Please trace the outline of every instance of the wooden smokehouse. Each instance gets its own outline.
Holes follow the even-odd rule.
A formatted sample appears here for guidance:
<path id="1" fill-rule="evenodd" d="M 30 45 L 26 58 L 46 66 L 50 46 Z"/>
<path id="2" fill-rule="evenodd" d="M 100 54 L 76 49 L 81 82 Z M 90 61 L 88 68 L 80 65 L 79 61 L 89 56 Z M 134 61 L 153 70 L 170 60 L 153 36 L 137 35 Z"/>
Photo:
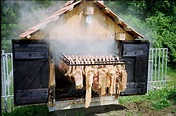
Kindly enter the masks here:
<path id="1" fill-rule="evenodd" d="M 13 52 L 14 82 L 14 102 L 16 106 L 30 104 L 47 103 L 50 111 L 76 108 L 83 107 L 87 108 L 93 106 L 101 105 L 118 104 L 118 96 L 137 95 L 141 95 L 146 93 L 147 89 L 149 42 L 140 34 L 126 24 L 119 16 L 114 13 L 101 2 L 96 0 L 92 1 L 85 0 L 79 1 L 75 0 L 66 3 L 63 7 L 50 15 L 45 19 L 36 25 L 32 27 L 20 35 L 20 39 L 12 40 Z"/>

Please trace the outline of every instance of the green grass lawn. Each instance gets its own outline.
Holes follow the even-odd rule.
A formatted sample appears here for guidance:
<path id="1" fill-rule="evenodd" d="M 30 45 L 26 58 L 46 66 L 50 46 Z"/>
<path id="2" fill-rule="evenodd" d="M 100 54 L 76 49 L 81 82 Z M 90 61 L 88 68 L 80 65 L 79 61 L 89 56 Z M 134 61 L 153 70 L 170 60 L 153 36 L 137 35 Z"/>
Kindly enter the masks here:
<path id="1" fill-rule="evenodd" d="M 155 110 L 159 110 L 165 107 L 171 106 L 172 105 L 176 105 L 176 87 L 172 87 L 168 88 L 164 88 L 160 90 L 149 91 L 147 94 L 148 95 L 143 95 L 131 96 L 127 96 L 123 97 L 125 96 L 119 98 L 119 103 L 123 105 L 124 105 L 135 102 L 144 101 L 148 101 L 153 109 Z"/>
<path id="2" fill-rule="evenodd" d="M 170 68 L 168 68 L 167 77 L 167 86 L 175 86 L 176 84 L 176 69 Z"/>
<path id="3" fill-rule="evenodd" d="M 145 95 L 127 96 L 119 97 L 119 99 L 118 99 L 120 104 L 125 105 L 131 103 L 142 101 L 147 101 L 152 109 L 157 111 L 169 106 L 176 105 L 176 69 L 174 69 L 168 68 L 168 73 L 167 80 L 168 78 L 167 86 L 160 90 L 156 90 L 150 91 Z M 2 116 L 35 116 L 45 116 L 49 115 L 48 109 L 46 105 L 31 105 L 29 106 L 24 106 L 16 108 L 15 109 L 15 110 L 9 113 L 3 113 Z"/>
<path id="4" fill-rule="evenodd" d="M 15 109 L 15 110 L 9 113 L 7 112 L 2 114 L 2 116 L 48 116 L 49 114 L 49 113 L 48 109 L 46 105 L 32 105 L 28 106 L 23 106 L 16 108 Z"/>
<path id="5" fill-rule="evenodd" d="M 119 102 L 120 104 L 126 106 L 124 105 L 132 103 L 137 102 L 147 102 L 153 110 L 159 111 L 160 110 L 166 107 L 169 107 L 173 105 L 176 105 L 176 88 L 171 87 L 169 88 L 164 88 L 160 90 L 150 91 L 149 92 L 147 95 L 141 95 L 131 96 L 127 96 L 119 97 Z M 17 108 L 13 111 L 9 113 L 3 113 L 2 116 L 34 116 L 48 116 L 49 114 L 48 109 L 46 105 L 33 105 L 29 106 L 24 106 Z"/>
<path id="6" fill-rule="evenodd" d="M 156 110 L 160 110 L 165 107 L 168 107 L 172 105 L 176 105 L 176 69 L 168 68 L 167 79 L 167 83 L 165 88 L 164 86 L 164 88 L 160 90 L 156 90 L 150 91 L 145 95 L 130 96 L 120 97 L 119 100 L 120 104 L 126 105 L 127 104 L 135 102 L 144 101 L 148 101 L 153 109 Z"/>

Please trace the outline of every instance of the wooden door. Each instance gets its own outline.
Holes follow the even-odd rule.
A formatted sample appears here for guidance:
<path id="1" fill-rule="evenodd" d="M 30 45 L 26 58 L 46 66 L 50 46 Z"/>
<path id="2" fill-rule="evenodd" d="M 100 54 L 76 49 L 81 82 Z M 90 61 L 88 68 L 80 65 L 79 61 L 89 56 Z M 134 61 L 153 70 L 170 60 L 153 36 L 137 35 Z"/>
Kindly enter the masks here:
<path id="1" fill-rule="evenodd" d="M 120 42 L 120 47 L 121 51 L 120 53 L 123 59 L 125 59 L 125 64 L 127 72 L 127 88 L 125 91 L 121 92 L 121 95 L 136 95 L 145 94 L 147 91 L 147 86 L 148 70 L 148 66 L 149 48 L 149 42 L 147 41 L 142 41 L 137 40 L 133 41 L 124 41 Z"/>
<path id="2" fill-rule="evenodd" d="M 14 79 L 14 101 L 15 105 L 24 105 L 28 104 L 45 103 L 48 101 L 48 93 L 49 73 L 49 62 L 48 58 L 49 54 L 48 46 L 45 42 L 37 40 L 12 40 L 13 54 L 13 59 Z"/>

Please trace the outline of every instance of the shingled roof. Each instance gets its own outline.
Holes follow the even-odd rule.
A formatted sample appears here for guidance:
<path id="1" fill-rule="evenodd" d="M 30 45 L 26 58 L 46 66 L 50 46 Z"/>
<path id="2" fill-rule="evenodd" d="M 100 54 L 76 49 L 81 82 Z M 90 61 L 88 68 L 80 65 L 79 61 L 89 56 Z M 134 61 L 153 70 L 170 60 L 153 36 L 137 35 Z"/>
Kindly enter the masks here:
<path id="1" fill-rule="evenodd" d="M 28 38 L 36 32 L 40 30 L 45 28 L 47 25 L 53 21 L 55 21 L 59 19 L 59 16 L 74 8 L 74 7 L 82 2 L 83 1 L 75 1 L 71 2 L 67 2 L 70 4 L 66 4 L 64 7 L 53 13 L 48 17 L 36 25 L 32 27 L 18 36 L 21 38 Z M 144 38 L 144 37 L 132 28 L 127 25 L 121 18 L 114 13 L 108 8 L 105 5 L 98 1 L 95 1 L 94 4 L 100 9 L 108 16 L 118 25 L 124 30 L 135 38 Z"/>

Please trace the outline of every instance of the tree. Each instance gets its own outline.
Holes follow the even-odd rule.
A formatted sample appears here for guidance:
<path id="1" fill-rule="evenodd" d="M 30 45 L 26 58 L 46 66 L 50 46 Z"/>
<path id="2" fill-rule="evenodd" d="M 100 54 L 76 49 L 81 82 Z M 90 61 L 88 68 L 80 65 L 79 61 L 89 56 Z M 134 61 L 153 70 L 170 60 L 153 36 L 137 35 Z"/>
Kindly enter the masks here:
<path id="1" fill-rule="evenodd" d="M 156 14 L 158 15 L 152 16 L 151 17 L 146 19 L 147 26 L 148 24 L 152 30 L 156 32 L 156 35 L 153 42 L 154 46 L 154 47 L 158 47 L 163 48 L 161 47 L 168 48 L 169 62 L 170 66 L 176 66 L 176 34 L 175 32 L 176 28 L 176 24 L 175 17 L 171 16 L 165 16 L 164 14 L 160 13 Z"/>
<path id="2" fill-rule="evenodd" d="M 119 0 L 115 1 L 110 0 L 105 2 L 106 5 L 113 11 L 121 17 L 132 27 L 143 35 L 151 42 L 151 47 L 161 47 L 168 48 L 169 52 L 169 65 L 173 67 L 175 66 L 176 68 L 176 32 L 175 34 L 176 26 L 176 4 L 175 6 L 176 1 L 170 0 L 163 0 L 165 1 L 160 0 L 156 0 L 148 1 L 150 0 L 145 0 L 133 1 L 135 0 L 123 1 Z"/>
<path id="3" fill-rule="evenodd" d="M 18 4 L 14 3 L 16 2 L 11 2 L 9 5 L 6 1 L 2 1 L 1 6 L 2 6 L 1 11 L 1 18 L 2 16 L 1 25 L 1 36 L 2 44 L 1 42 L 2 46 L 1 45 L 2 49 L 4 49 L 8 52 L 10 51 L 11 47 L 10 48 L 11 43 L 10 39 L 17 36 L 17 35 L 16 31 L 13 31 L 14 28 L 17 28 L 17 26 L 16 22 L 18 21 L 18 16 L 19 18 L 17 8 L 18 8 Z"/>
<path id="4" fill-rule="evenodd" d="M 164 47 L 169 49 L 169 64 L 172 66 L 176 66 L 176 32 L 175 34 L 176 26 L 176 1 L 172 0 L 151 0 L 153 1 L 147 0 L 131 0 L 125 1 L 119 0 L 113 1 L 115 0 L 107 0 L 103 2 L 107 6 L 114 12 L 118 15 L 122 17 L 129 25 L 142 34 L 148 39 L 150 40 L 152 47 Z M 44 9 L 48 8 L 53 5 L 59 1 L 41 0 L 32 0 L 31 2 L 30 0 L 30 6 L 25 8 L 26 12 L 24 13 L 28 13 L 31 14 L 26 16 L 28 17 L 22 16 L 20 9 L 19 11 L 19 7 L 20 8 L 27 4 L 28 5 L 29 3 L 26 2 L 22 4 L 19 4 L 22 2 L 18 1 L 2 1 L 1 6 L 2 6 L 1 11 L 1 18 L 2 16 L 1 25 L 1 37 L 2 43 L 1 47 L 7 51 L 10 51 L 11 45 L 11 39 L 19 38 L 18 37 L 18 35 L 28 28 L 38 23 L 43 18 L 40 12 L 35 12 L 40 10 L 45 13 Z M 27 19 L 22 21 L 21 21 L 20 17 L 24 17 Z M 31 16 L 34 20 L 32 21 L 30 17 L 28 16 Z M 53 8 L 51 11 L 54 12 Z M 39 14 L 41 15 L 36 15 Z"/>
<path id="5" fill-rule="evenodd" d="M 18 37 L 23 31 L 39 22 L 39 16 L 40 18 L 43 16 L 34 13 L 37 11 L 39 11 L 39 9 L 43 9 L 43 13 L 44 11 L 44 10 L 55 3 L 55 1 L 45 0 L 41 0 L 23 1 L 11 1 L 7 0 L 9 1 L 2 1 L 1 4 L 1 18 L 2 16 L 1 25 L 1 49 L 3 49 L 7 52 L 11 52 L 11 40 L 13 39 L 17 39 Z M 22 22 L 22 18 L 24 18 L 28 20 L 26 24 L 26 20 L 23 20 Z M 36 21 L 35 22 L 31 20 L 32 18 Z M 25 10 L 23 13 L 22 15 L 22 12 L 24 10 Z M 25 15 L 23 17 L 23 14 L 27 14 Z"/>

